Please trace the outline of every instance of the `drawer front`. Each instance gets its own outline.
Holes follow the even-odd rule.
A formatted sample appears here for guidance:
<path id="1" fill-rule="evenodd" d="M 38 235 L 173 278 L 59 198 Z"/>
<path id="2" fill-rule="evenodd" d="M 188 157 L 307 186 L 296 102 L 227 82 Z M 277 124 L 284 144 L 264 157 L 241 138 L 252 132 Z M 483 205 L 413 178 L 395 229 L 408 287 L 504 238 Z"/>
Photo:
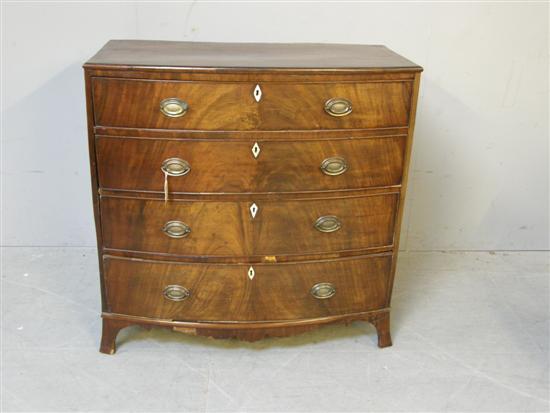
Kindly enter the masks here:
<path id="1" fill-rule="evenodd" d="M 335 252 L 385 246 L 393 244 L 393 233 L 398 197 L 397 193 L 341 199 L 316 199 L 312 200 L 231 202 L 227 201 L 168 201 L 107 197 L 102 197 L 101 208 L 103 240 L 105 248 L 189 256 L 221 256 L 282 255 Z M 252 211 L 256 207 L 254 218 Z M 164 229 L 172 234 L 168 236 Z"/>
<path id="2" fill-rule="evenodd" d="M 94 78 L 93 83 L 94 112 L 96 125 L 116 127 L 198 130 L 247 130 L 328 129 L 398 127 L 408 125 L 412 86 L 412 82 L 316 83 L 263 83 L 259 85 L 263 94 L 258 102 L 254 95 L 256 83 L 228 83 L 155 81 Z M 332 110 L 337 115 L 345 114 L 347 104 L 337 99 L 344 99 L 351 104 L 351 113 L 344 116 L 334 116 L 327 113 Z M 165 115 L 161 110 L 161 103 L 169 99 L 178 99 L 179 103 L 165 106 Z M 334 106 L 325 110 L 326 104 L 332 99 Z"/>
<path id="3" fill-rule="evenodd" d="M 385 308 L 391 261 L 391 256 L 371 256 L 373 257 L 286 264 L 264 264 L 254 265 L 254 276 L 251 280 L 248 275 L 250 267 L 246 265 L 198 264 L 181 264 L 131 260 L 106 257 L 104 261 L 108 309 L 114 313 L 181 321 L 262 321 L 304 319 L 374 310 Z"/>
<path id="4" fill-rule="evenodd" d="M 401 181 L 405 142 L 405 136 L 379 138 L 305 141 L 181 141 L 98 137 L 96 148 L 98 164 L 99 183 L 102 188 L 162 192 L 164 188 L 164 174 L 162 168 L 168 159 L 179 159 L 179 164 L 186 165 L 188 172 L 179 176 L 180 168 L 169 179 L 169 191 L 182 193 L 251 192 L 290 192 L 353 189 L 381 186 L 399 185 Z"/>

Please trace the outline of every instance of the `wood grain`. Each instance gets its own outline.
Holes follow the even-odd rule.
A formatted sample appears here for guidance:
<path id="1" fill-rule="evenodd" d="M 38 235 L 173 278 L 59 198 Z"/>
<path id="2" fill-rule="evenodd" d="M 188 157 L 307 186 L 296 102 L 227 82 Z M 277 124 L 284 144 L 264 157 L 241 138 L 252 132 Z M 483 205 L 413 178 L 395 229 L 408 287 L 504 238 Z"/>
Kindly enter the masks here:
<path id="1" fill-rule="evenodd" d="M 121 329 L 131 325 L 137 325 L 149 330 L 154 327 L 167 329 L 186 334 L 228 339 L 232 338 L 251 342 L 272 337 L 284 337 L 307 332 L 323 326 L 339 323 L 349 324 L 354 321 L 368 321 L 376 327 L 379 338 L 378 346 L 382 348 L 391 345 L 391 338 L 389 330 L 390 313 L 388 307 L 386 309 L 332 316 L 275 322 L 203 322 L 175 321 L 109 313 L 103 313 L 103 335 L 100 351 L 106 354 L 113 354 L 116 349 L 116 336 Z"/>
<path id="2" fill-rule="evenodd" d="M 337 315 L 385 308 L 386 287 L 391 265 L 391 255 L 364 258 L 285 264 L 259 264 L 254 266 L 256 275 L 252 280 L 247 277 L 248 265 L 174 264 L 120 259 L 108 257 L 104 260 L 108 295 L 108 307 L 110 312 L 130 315 L 172 320 L 191 321 L 279 321 Z M 162 291 L 169 285 L 179 285 L 188 289 L 191 295 L 186 300 L 177 302 L 166 299 Z M 321 300 L 313 297 L 309 291 L 316 283 L 326 283 L 334 284 L 336 293 L 333 297 Z"/>
<path id="3" fill-rule="evenodd" d="M 195 140 L 125 139 L 98 136 L 96 145 L 99 179 L 101 188 L 164 192 L 164 174 L 161 170 L 162 161 L 169 158 L 179 158 L 188 161 L 192 169 L 187 175 L 168 178 L 169 191 L 173 193 L 305 192 L 329 190 L 358 189 L 372 187 L 400 185 L 405 145 L 405 137 L 310 141 L 264 141 L 259 135 L 256 140 L 213 140 L 199 141 Z M 323 173 L 320 166 L 323 160 L 332 157 L 340 157 L 345 159 L 348 169 L 342 175 L 330 176 Z M 251 150 L 256 141 L 261 149 L 258 158 L 254 158 Z"/>
<path id="4" fill-rule="evenodd" d="M 157 326 L 191 334 L 250 340 L 301 333 L 325 324 L 366 319 L 377 328 L 379 347 L 391 346 L 389 311 L 408 173 L 421 67 L 381 46 L 289 44 L 224 44 L 144 41 L 111 41 L 85 65 L 89 150 L 101 279 L 103 330 L 100 352 L 114 354 L 117 333 L 128 325 Z M 170 156 L 189 160 L 192 170 L 188 176 L 169 178 L 170 200 L 164 203 L 162 161 Z M 182 118 L 168 118 L 160 113 L 160 100 L 171 97 L 183 98 L 191 107 Z M 350 168 L 341 176 L 324 176 L 318 165 L 329 156 L 345 157 Z M 354 111 L 346 117 L 332 117 L 323 110 L 326 100 L 337 97 L 351 100 Z M 168 220 L 182 220 L 191 226 L 191 235 L 181 239 L 170 238 L 161 231 Z M 163 298 L 162 291 L 168 283 L 186 285 L 192 297 L 177 303 Z M 320 233 L 312 224 L 322 215 L 337 215 L 343 226 L 334 233 Z M 317 300 L 309 294 L 313 283 L 330 282 L 336 286 L 336 296 L 326 300 Z M 255 141 L 262 147 L 258 159 L 253 159 L 249 150 Z M 258 83 L 263 91 L 262 99 L 256 103 L 251 92 Z M 253 201 L 261 208 L 253 220 L 249 208 Z M 250 265 L 257 271 L 252 281 L 246 276 Z"/>
<path id="5" fill-rule="evenodd" d="M 258 131 L 236 131 L 214 130 L 207 131 L 197 130 L 140 129 L 130 128 L 122 128 L 98 126 L 94 126 L 94 132 L 97 136 L 112 137 L 123 137 L 148 139 L 183 140 L 208 140 L 239 141 L 246 140 L 289 141 L 289 133 L 292 137 L 292 141 L 321 140 L 357 139 L 370 138 L 375 139 L 385 137 L 408 137 L 408 127 L 404 126 L 396 128 L 370 129 L 332 129 L 324 130 Z"/>
<path id="6" fill-rule="evenodd" d="M 257 83 L 171 82 L 94 78 L 93 85 L 93 94 L 96 125 L 113 127 L 200 130 L 269 130 L 314 129 L 378 128 L 406 126 L 408 122 L 412 84 L 408 82 L 362 83 L 264 83 L 260 85 L 263 92 L 260 102 L 256 102 L 252 93 Z M 185 101 L 189 106 L 188 114 L 177 118 L 170 118 L 160 112 L 160 102 L 168 98 L 177 98 Z M 349 116 L 333 117 L 324 111 L 325 102 L 332 98 L 346 98 L 352 102 L 353 110 Z"/>
<path id="7" fill-rule="evenodd" d="M 392 70 L 384 71 L 379 70 L 365 71 L 353 69 L 337 69 L 333 70 L 313 69 L 294 69 L 276 70 L 254 69 L 210 69 L 202 70 L 171 67 L 160 68 L 154 67 L 139 67 L 104 65 L 84 66 L 91 77 L 134 79 L 143 79 L 167 81 L 203 81 L 228 82 L 246 82 L 250 83 L 267 82 L 295 82 L 304 83 L 337 82 L 347 83 L 360 82 L 414 81 L 415 71 Z"/>
<path id="8" fill-rule="evenodd" d="M 386 71 L 393 69 L 405 69 L 409 71 L 422 70 L 419 66 L 381 45 L 362 45 L 295 43 L 235 43 L 189 42 L 135 40 L 110 40 L 99 52 L 86 63 L 86 67 L 102 66 L 145 67 L 161 68 L 165 70 L 173 70 L 179 68 L 192 68 L 196 70 L 203 68 L 211 68 L 217 70 L 229 69 L 262 68 L 272 71 L 278 68 L 288 68 L 292 69 L 307 68 L 325 69 L 341 68 L 345 69 L 357 68 L 363 71 L 381 69 Z"/>
<path id="9" fill-rule="evenodd" d="M 254 201 L 252 197 L 248 202 L 201 201 L 163 201 L 132 199 L 124 199 L 105 197 L 101 199 L 101 211 L 104 247 L 108 248 L 179 255 L 214 256 L 282 255 L 297 253 L 326 253 L 391 245 L 393 241 L 394 224 L 398 196 L 393 194 L 340 199 L 322 199 L 295 201 L 271 201 L 257 202 L 259 210 L 253 220 L 249 208 Z M 181 221 L 191 227 L 191 233 L 187 237 L 178 239 L 171 238 L 161 231 L 165 223 L 174 220 Z M 335 215 L 341 222 L 341 228 L 334 233 L 321 233 L 313 225 L 320 216 Z"/>
<path id="10" fill-rule="evenodd" d="M 96 148 L 94 136 L 94 109 L 92 97 L 92 79 L 89 73 L 85 73 L 85 85 L 87 117 L 88 147 L 88 154 L 90 173 L 90 178 L 92 198 L 96 239 L 96 243 L 98 251 L 99 275 L 102 311 L 105 311 L 106 305 L 106 293 L 103 274 L 102 255 L 103 243 L 102 236 L 100 211 L 99 188 L 97 166 Z"/>
<path id="11" fill-rule="evenodd" d="M 411 121 L 410 125 L 405 154 L 403 184 L 400 192 L 398 214 L 397 212 L 394 241 L 395 245 L 394 250 L 394 257 L 389 283 L 390 288 L 388 290 L 388 303 L 391 302 L 394 278 L 396 273 L 397 259 L 399 251 L 400 233 L 401 225 L 403 217 L 406 192 L 407 192 L 408 176 L 410 168 L 410 164 L 412 153 L 412 146 L 413 140 L 417 106 L 420 86 L 420 74 L 416 74 L 413 92 L 410 117 Z"/>

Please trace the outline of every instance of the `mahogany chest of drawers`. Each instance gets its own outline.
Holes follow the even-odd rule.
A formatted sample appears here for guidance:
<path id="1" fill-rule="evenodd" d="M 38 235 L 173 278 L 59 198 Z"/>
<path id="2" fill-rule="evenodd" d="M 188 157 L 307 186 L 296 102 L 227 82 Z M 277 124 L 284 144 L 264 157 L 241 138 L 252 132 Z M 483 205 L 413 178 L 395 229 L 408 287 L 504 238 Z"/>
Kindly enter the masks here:
<path id="1" fill-rule="evenodd" d="M 87 97 L 89 146 L 101 284 L 103 329 L 100 351 L 113 354 L 117 332 L 128 325 L 159 326 L 191 334 L 249 340 L 300 333 L 325 324 L 365 320 L 376 326 L 379 347 L 390 346 L 389 317 L 391 293 L 395 270 L 421 68 L 382 46 L 302 44 L 236 44 L 139 41 L 110 41 L 84 65 Z"/>

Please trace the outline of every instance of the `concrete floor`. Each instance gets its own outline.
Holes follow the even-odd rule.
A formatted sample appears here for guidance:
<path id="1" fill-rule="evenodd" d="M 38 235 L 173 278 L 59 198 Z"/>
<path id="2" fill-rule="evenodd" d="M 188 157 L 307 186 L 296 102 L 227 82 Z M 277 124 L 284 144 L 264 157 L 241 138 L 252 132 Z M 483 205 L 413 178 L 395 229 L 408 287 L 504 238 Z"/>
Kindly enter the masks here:
<path id="1" fill-rule="evenodd" d="M 393 348 L 377 349 L 374 329 L 365 323 L 325 328 L 293 338 L 271 339 L 251 344 L 188 336 L 164 330 L 147 331 L 132 327 L 119 333 L 119 348 L 115 357 L 98 353 L 100 330 L 97 264 L 94 248 L 3 248 L 2 253 L 2 411 L 51 411 L 173 412 L 238 411 L 258 412 L 429 411 L 540 412 L 549 410 L 549 266 L 547 253 L 403 253 L 400 260 L 393 301 L 392 324 Z"/>

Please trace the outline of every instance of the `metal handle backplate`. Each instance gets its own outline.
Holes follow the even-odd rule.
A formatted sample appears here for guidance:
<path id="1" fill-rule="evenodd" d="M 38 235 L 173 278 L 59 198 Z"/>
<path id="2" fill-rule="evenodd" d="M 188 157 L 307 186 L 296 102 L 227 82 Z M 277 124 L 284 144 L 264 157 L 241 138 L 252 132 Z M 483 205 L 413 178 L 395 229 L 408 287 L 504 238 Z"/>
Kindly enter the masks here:
<path id="1" fill-rule="evenodd" d="M 172 238 L 183 238 L 189 235 L 191 231 L 191 229 L 188 225 L 183 222 L 179 221 L 168 221 L 164 226 L 162 230 L 168 236 Z"/>
<path id="2" fill-rule="evenodd" d="M 317 299 L 327 299 L 332 297 L 336 294 L 336 290 L 333 284 L 329 283 L 319 283 L 315 285 L 311 288 L 310 292 L 313 297 Z"/>
<path id="3" fill-rule="evenodd" d="M 344 98 L 333 98 L 326 101 L 324 109 L 330 115 L 335 117 L 348 116 L 352 111 L 352 105 L 350 101 Z"/>
<path id="4" fill-rule="evenodd" d="M 318 231 L 326 233 L 335 232 L 341 228 L 341 223 L 336 216 L 321 216 L 315 222 L 314 226 Z"/>
<path id="5" fill-rule="evenodd" d="M 160 105 L 160 109 L 161 113 L 168 117 L 180 117 L 185 115 L 189 108 L 189 105 L 184 101 L 180 99 L 176 98 L 169 98 L 161 101 Z"/>
<path id="6" fill-rule="evenodd" d="M 186 288 L 182 286 L 178 285 L 167 285 L 163 291 L 164 297 L 172 301 L 182 301 L 186 299 L 190 296 L 190 291 Z"/>
<path id="7" fill-rule="evenodd" d="M 320 167 L 323 173 L 330 176 L 335 176 L 343 174 L 348 168 L 347 162 L 344 158 L 338 157 L 331 157 L 323 160 Z"/>
<path id="8" fill-rule="evenodd" d="M 190 164 L 185 160 L 178 158 L 169 158 L 164 161 L 161 166 L 161 170 L 166 174 L 170 176 L 181 176 L 185 175 L 189 173 L 191 169 Z"/>

